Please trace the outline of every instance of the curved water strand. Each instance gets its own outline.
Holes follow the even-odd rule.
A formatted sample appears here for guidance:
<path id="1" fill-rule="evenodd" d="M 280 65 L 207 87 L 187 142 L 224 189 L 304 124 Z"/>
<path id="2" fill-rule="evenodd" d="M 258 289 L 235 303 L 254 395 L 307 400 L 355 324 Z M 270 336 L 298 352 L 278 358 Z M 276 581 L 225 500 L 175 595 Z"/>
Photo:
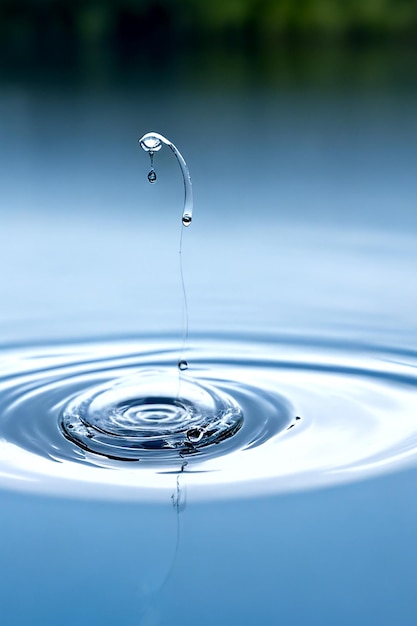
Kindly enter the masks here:
<path id="1" fill-rule="evenodd" d="M 139 143 L 143 150 L 149 154 L 150 158 L 151 168 L 148 174 L 148 179 L 150 183 L 155 183 L 157 177 L 154 168 L 154 154 L 161 149 L 163 144 L 167 145 L 175 155 L 180 166 L 183 178 L 184 190 L 184 203 L 182 219 L 182 225 L 187 227 L 192 223 L 193 203 L 193 195 L 191 178 L 188 167 L 182 155 L 178 149 L 174 144 L 159 133 L 149 132 L 144 135 L 139 139 Z M 183 317 L 182 324 L 183 331 L 182 344 L 178 361 L 178 366 L 179 372 L 177 398 L 179 397 L 182 377 L 181 372 L 185 371 L 188 367 L 188 363 L 184 356 L 188 339 L 189 329 L 189 323 L 188 302 L 184 277 L 182 252 L 183 250 L 183 227 L 180 231 L 179 250 L 179 266 L 182 296 Z"/>
<path id="2" fill-rule="evenodd" d="M 193 215 L 193 194 L 191 178 L 187 164 L 181 153 L 175 145 L 161 134 L 154 132 L 149 132 L 144 135 L 138 140 L 141 147 L 145 152 L 149 153 L 151 160 L 151 172 L 153 169 L 153 163 L 154 153 L 160 150 L 163 144 L 168 146 L 174 154 L 179 164 L 182 173 L 184 188 L 184 204 L 182 218 L 182 222 L 184 226 L 188 226 L 191 224 Z"/>

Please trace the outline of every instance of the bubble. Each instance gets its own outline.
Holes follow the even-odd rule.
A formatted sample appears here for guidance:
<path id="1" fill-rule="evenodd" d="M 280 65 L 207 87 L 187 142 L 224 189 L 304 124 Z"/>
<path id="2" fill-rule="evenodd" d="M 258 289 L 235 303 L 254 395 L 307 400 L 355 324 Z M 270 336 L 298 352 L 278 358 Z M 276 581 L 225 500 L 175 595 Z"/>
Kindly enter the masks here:
<path id="1" fill-rule="evenodd" d="M 182 218 L 182 222 L 185 227 L 186 225 L 186 227 L 190 225 L 192 221 L 192 216 L 188 214 L 184 214 Z"/>
<path id="2" fill-rule="evenodd" d="M 203 437 L 204 433 L 203 429 L 199 428 L 192 428 L 187 431 L 187 438 L 190 442 L 191 443 L 198 443 Z"/>
<path id="3" fill-rule="evenodd" d="M 182 371 L 184 371 L 188 369 L 188 362 L 185 360 L 180 360 L 178 363 L 178 368 Z"/>

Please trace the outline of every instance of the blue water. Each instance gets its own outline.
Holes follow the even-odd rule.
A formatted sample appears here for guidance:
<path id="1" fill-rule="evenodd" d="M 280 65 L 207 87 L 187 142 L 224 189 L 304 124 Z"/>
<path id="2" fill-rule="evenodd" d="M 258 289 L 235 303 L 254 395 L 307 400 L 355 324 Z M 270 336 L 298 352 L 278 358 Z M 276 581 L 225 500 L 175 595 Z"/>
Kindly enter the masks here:
<path id="1" fill-rule="evenodd" d="M 181 344 L 182 322 L 178 248 L 183 186 L 173 156 L 162 151 L 157 158 L 158 184 L 147 182 L 149 159 L 139 150 L 136 139 L 149 129 L 161 132 L 176 142 L 189 163 L 195 190 L 194 222 L 184 235 L 183 259 L 190 314 L 190 353 L 196 363 L 194 375 L 208 376 L 201 354 L 211 345 L 212 376 L 242 380 L 273 391 L 292 405 L 303 407 L 302 429 L 291 431 L 291 471 L 278 470 L 281 444 L 273 449 L 278 462 L 262 465 L 262 450 L 219 454 L 218 473 L 180 477 L 181 507 L 171 506 L 179 468 L 148 488 L 149 475 L 138 470 L 126 487 L 123 467 L 96 468 L 74 463 L 72 474 L 56 449 L 57 462 L 34 452 L 44 432 L 31 428 L 43 415 L 24 413 L 18 428 L 27 433 L 25 453 L 2 444 L 1 477 L 2 624 L 13 625 L 230 624 L 341 625 L 415 625 L 417 618 L 415 593 L 416 529 L 415 483 L 416 359 L 417 182 L 415 175 L 417 136 L 413 89 L 358 89 L 345 93 L 304 88 L 282 90 L 271 86 L 255 91 L 239 85 L 218 91 L 200 85 L 174 88 L 63 89 L 49 85 L 40 88 L 9 80 L 0 89 L 1 191 L 0 259 L 3 272 L 0 289 L 2 415 L 6 415 L 5 385 L 12 384 L 22 351 L 34 360 L 55 350 L 65 359 L 70 346 L 102 346 L 104 359 L 111 345 L 152 344 L 160 349 Z M 322 467 L 303 441 L 318 443 L 325 434 Z M 266 378 L 255 363 L 273 357 L 276 366 Z M 250 460 L 240 481 L 230 463 Z M 330 374 L 326 379 L 317 373 L 328 358 Z M 353 470 L 348 476 L 349 455 L 354 449 Z M 305 468 L 303 480 L 294 479 L 301 465 Z M 10 430 L 1 425 L 3 443 Z M 299 365 L 288 371 L 291 358 Z"/>

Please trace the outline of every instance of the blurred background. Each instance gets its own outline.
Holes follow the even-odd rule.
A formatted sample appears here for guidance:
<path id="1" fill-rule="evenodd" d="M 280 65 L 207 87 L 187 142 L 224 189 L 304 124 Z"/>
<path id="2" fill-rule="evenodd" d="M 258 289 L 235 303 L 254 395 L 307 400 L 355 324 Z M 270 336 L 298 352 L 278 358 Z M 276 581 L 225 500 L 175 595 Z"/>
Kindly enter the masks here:
<path id="1" fill-rule="evenodd" d="M 415 68 L 415 46 L 417 34 L 417 2 L 413 0 L 344 0 L 235 0 L 203 2 L 199 0 L 111 0 L 96 1 L 44 0 L 2 0 L 0 7 L 0 45 L 2 78 L 32 81 L 48 80 L 60 83 L 75 82 L 98 86 L 132 83 L 151 78 L 192 84 L 197 80 L 211 86 L 247 84 L 299 85 L 308 82 L 319 87 L 347 83 L 385 86 L 391 81 L 410 78 Z"/>
<path id="2" fill-rule="evenodd" d="M 269 72 L 275 72 L 281 67 L 275 57 L 283 57 L 287 62 L 296 53 L 301 74 L 308 73 L 310 64 L 306 65 L 307 58 L 323 45 L 332 45 L 333 52 L 367 46 L 385 48 L 389 43 L 396 46 L 413 45 L 417 32 L 417 3 L 413 0 L 370 0 L 365 3 L 355 0 L 301 0 L 294 2 L 287 0 L 213 0 L 209 4 L 196 0 L 104 0 L 100 1 L 38 0 L 2 0 L 0 11 L 0 31 L 3 70 L 18 67 L 45 72 L 55 67 L 67 76 L 72 72 L 84 70 L 91 80 L 93 72 L 112 80 L 112 72 L 128 64 L 129 68 L 158 63 L 164 67 L 184 64 L 191 70 L 194 65 L 191 61 L 196 53 L 205 60 L 205 71 L 214 66 L 219 59 L 233 61 L 244 70 L 257 68 L 263 78 Z"/>
<path id="3" fill-rule="evenodd" d="M 360 333 L 412 327 L 414 333 L 412 278 L 415 274 L 417 118 L 417 0 L 210 0 L 124 0 L 120 1 L 2 0 L 0 4 L 0 212 L 0 261 L 5 272 L 0 288 L 2 341 L 177 330 L 180 325 L 181 294 L 178 285 L 178 227 L 182 201 L 182 184 L 176 162 L 163 151 L 157 155 L 158 184 L 147 184 L 148 157 L 138 149 L 137 138 L 154 129 L 174 141 L 189 163 L 195 187 L 195 219 L 184 240 L 185 275 L 190 299 L 191 330 L 257 330 Z"/>
<path id="4" fill-rule="evenodd" d="M 286 44 L 309 44 L 310 49 L 319 42 L 332 42 L 340 45 L 394 41 L 414 40 L 417 32 L 417 5 L 411 0 L 370 0 L 365 3 L 355 0 L 302 0 L 295 2 L 284 0 L 216 0 L 206 3 L 195 0 L 127 0 L 79 1 L 73 2 L 61 0 L 3 0 L 1 7 L 1 27 L 2 49 L 7 65 L 12 61 L 30 61 L 34 64 L 53 60 L 53 64 L 67 66 L 84 63 L 92 54 L 103 67 L 110 60 L 115 64 L 126 54 L 133 63 L 132 55 L 141 53 L 148 60 L 157 57 L 161 60 L 178 60 L 179 52 L 205 51 L 210 60 L 215 60 L 213 47 L 225 47 L 245 57 L 250 53 L 276 53 L 279 46 Z"/>

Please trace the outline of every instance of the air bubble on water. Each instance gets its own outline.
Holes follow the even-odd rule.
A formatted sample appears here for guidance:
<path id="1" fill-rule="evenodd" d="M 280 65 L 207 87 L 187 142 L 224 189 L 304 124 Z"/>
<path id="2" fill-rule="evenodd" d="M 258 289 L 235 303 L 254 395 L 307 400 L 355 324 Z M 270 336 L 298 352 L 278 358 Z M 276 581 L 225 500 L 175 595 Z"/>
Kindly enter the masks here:
<path id="1" fill-rule="evenodd" d="M 188 362 L 185 360 L 181 360 L 178 362 L 178 366 L 179 370 L 184 371 L 188 369 Z"/>
<path id="2" fill-rule="evenodd" d="M 187 439 L 188 439 L 190 443 L 198 443 L 202 438 L 204 434 L 204 430 L 201 428 L 199 428 L 195 427 L 197 428 L 192 428 L 187 431 Z"/>
<path id="3" fill-rule="evenodd" d="M 155 183 L 157 179 L 157 177 L 156 173 L 154 169 L 151 169 L 148 174 L 148 181 L 151 183 Z"/>

